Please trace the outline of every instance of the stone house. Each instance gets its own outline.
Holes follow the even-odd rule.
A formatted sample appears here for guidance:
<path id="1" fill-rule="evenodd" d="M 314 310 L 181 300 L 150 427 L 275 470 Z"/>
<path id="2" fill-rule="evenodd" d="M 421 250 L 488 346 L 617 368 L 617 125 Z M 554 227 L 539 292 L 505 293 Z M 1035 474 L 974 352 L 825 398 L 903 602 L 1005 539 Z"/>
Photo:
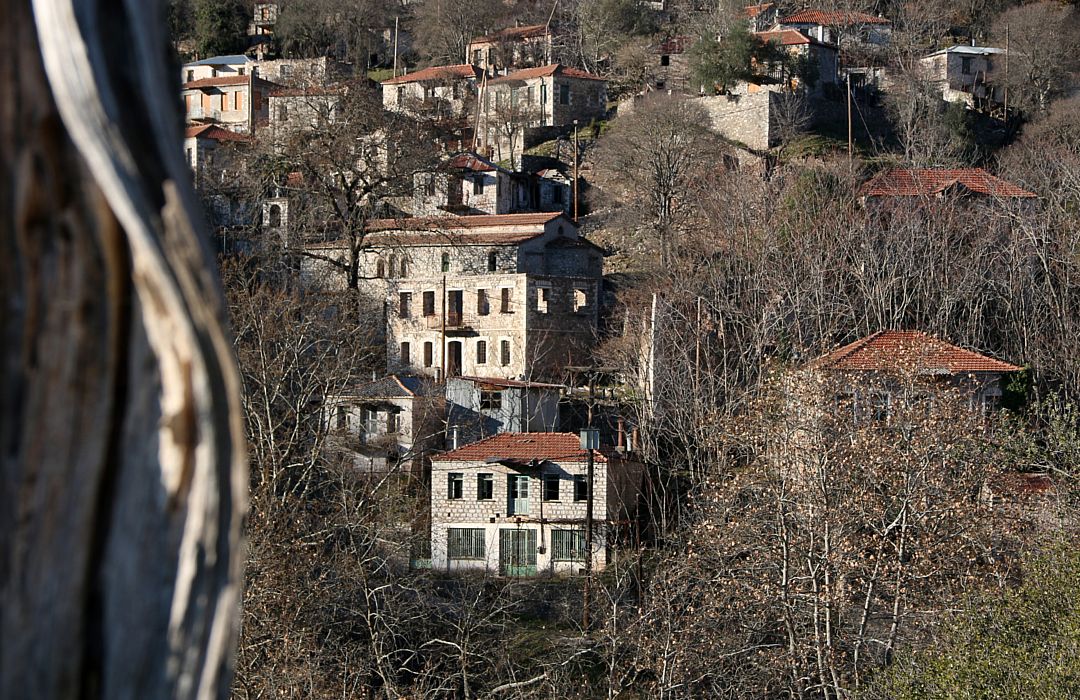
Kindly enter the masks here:
<path id="1" fill-rule="evenodd" d="M 508 576 L 583 573 L 587 556 L 596 572 L 612 561 L 612 543 L 617 525 L 636 517 L 636 505 L 644 467 L 632 455 L 607 447 L 594 451 L 592 489 L 588 481 L 588 452 L 582 449 L 577 433 L 502 433 L 433 458 L 431 497 L 431 568 L 449 572 L 479 571 Z M 586 551 L 586 509 L 591 495 L 593 510 L 592 552 Z"/>
<path id="2" fill-rule="evenodd" d="M 229 130 L 213 124 L 202 124 L 186 127 L 184 135 L 184 149 L 185 159 L 193 171 L 193 178 L 197 188 L 210 183 L 220 184 L 235 176 L 239 163 L 236 162 L 235 153 L 228 148 L 223 148 L 221 144 L 244 144 L 250 141 L 250 136 Z"/>
<path id="3" fill-rule="evenodd" d="M 269 94 L 279 86 L 249 73 L 202 78 L 186 82 L 182 85 L 181 96 L 184 104 L 185 118 L 190 123 L 211 123 L 236 132 L 252 134 L 257 127 L 267 124 L 269 116 Z"/>
<path id="4" fill-rule="evenodd" d="M 902 376 L 919 380 L 925 391 L 951 389 L 970 404 L 973 410 L 986 411 L 996 406 L 1002 395 L 1002 382 L 1006 376 L 1023 368 L 951 344 L 920 331 L 901 331 L 889 330 L 876 333 L 834 350 L 808 363 L 804 368 L 806 372 L 829 375 L 830 390 L 848 400 L 852 409 L 857 415 L 876 420 L 888 420 L 892 403 L 898 399 L 899 384 L 896 380 Z"/>
<path id="5" fill-rule="evenodd" d="M 764 44 L 769 44 L 787 57 L 787 61 L 754 66 L 757 72 L 766 77 L 792 89 L 803 89 L 813 92 L 820 92 L 823 86 L 836 84 L 839 80 L 837 47 L 814 38 L 792 29 L 778 29 L 754 34 L 755 38 Z M 796 70 L 791 70 L 793 63 Z"/>
<path id="6" fill-rule="evenodd" d="M 758 32 L 767 30 L 775 24 L 778 14 L 778 9 L 776 3 L 768 2 L 747 6 L 743 8 L 743 14 L 748 23 L 748 27 L 751 32 Z"/>
<path id="7" fill-rule="evenodd" d="M 353 78 L 353 66 L 331 57 L 324 56 L 312 58 L 282 58 L 257 60 L 253 62 L 256 74 L 265 79 L 290 87 L 325 86 Z"/>
<path id="8" fill-rule="evenodd" d="M 570 181 L 555 168 L 543 168 L 535 173 L 510 171 L 475 153 L 466 152 L 453 155 L 441 171 L 417 174 L 411 203 L 405 209 L 414 216 L 437 216 L 449 213 L 461 215 L 495 215 L 532 212 L 567 212 L 570 205 Z"/>
<path id="9" fill-rule="evenodd" d="M 450 378 L 446 381 L 447 426 L 450 447 L 467 444 L 504 432 L 556 432 L 560 430 L 560 399 L 563 385 L 519 380 L 461 376 Z"/>
<path id="10" fill-rule="evenodd" d="M 475 38 L 469 44 L 467 50 L 467 61 L 492 76 L 507 70 L 539 66 L 551 64 L 553 56 L 553 34 L 547 25 L 530 25 L 502 29 L 491 34 Z"/>
<path id="11" fill-rule="evenodd" d="M 479 68 L 468 64 L 430 67 L 381 82 L 383 105 L 387 110 L 441 117 L 449 119 L 472 119 L 477 87 L 483 74 Z"/>
<path id="12" fill-rule="evenodd" d="M 482 150 L 497 161 L 510 161 L 513 167 L 518 166 L 524 150 L 536 144 L 553 138 L 571 128 L 575 120 L 583 125 L 592 120 L 603 119 L 607 114 L 607 97 L 606 80 L 582 70 L 556 64 L 519 70 L 484 82 L 480 89 L 480 116 L 477 137 Z"/>
<path id="13" fill-rule="evenodd" d="M 931 53 L 919 60 L 927 80 L 940 90 L 944 101 L 961 103 L 973 108 L 986 101 L 997 103 L 1003 102 L 1003 88 L 995 88 L 994 82 L 1002 72 L 1005 50 L 999 48 L 968 46 L 954 46 Z"/>
<path id="14" fill-rule="evenodd" d="M 678 92 L 685 92 L 690 88 L 691 74 L 687 52 L 694 41 L 694 36 L 678 35 L 666 39 L 650 48 L 649 53 L 653 56 L 655 61 L 650 69 L 650 83 L 646 86 L 647 90 Z"/>
<path id="15" fill-rule="evenodd" d="M 338 111 L 341 100 L 347 87 L 341 84 L 333 85 L 313 85 L 301 87 L 277 87 L 270 92 L 268 98 L 268 126 L 278 134 L 296 131 L 311 131 L 333 122 L 339 117 Z"/>
<path id="16" fill-rule="evenodd" d="M 392 374 L 372 382 L 359 385 L 346 392 L 325 396 L 322 418 L 330 449 L 362 471 L 384 473 L 399 469 L 418 478 L 425 476 L 427 464 L 434 452 L 442 449 L 444 430 L 444 400 L 440 391 L 427 379 L 414 376 Z"/>
<path id="17" fill-rule="evenodd" d="M 184 64 L 181 70 L 181 83 L 184 84 L 208 78 L 229 77 L 235 77 L 255 74 L 254 68 L 258 65 L 256 61 L 242 54 L 212 57 Z"/>

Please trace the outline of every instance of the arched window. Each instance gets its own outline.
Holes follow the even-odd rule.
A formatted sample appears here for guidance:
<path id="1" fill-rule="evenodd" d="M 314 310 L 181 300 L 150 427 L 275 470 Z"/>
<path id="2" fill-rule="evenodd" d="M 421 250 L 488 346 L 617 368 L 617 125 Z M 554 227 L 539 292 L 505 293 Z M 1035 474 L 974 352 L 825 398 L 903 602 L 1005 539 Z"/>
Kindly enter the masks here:
<path id="1" fill-rule="evenodd" d="M 376 270 L 376 277 L 381 278 L 385 277 L 385 262 L 380 258 L 377 263 Z"/>
<path id="2" fill-rule="evenodd" d="M 394 255 L 390 255 L 388 262 L 388 277 L 393 278 L 397 272 L 396 265 L 396 258 Z"/>
<path id="3" fill-rule="evenodd" d="M 406 257 L 402 256 L 400 263 L 400 277 L 403 278 L 407 277 L 408 273 L 408 261 Z"/>
<path id="4" fill-rule="evenodd" d="M 497 271 L 498 267 L 498 255 L 496 251 L 492 251 L 488 253 L 487 265 L 487 269 L 489 272 L 493 272 Z"/>
<path id="5" fill-rule="evenodd" d="M 441 271 L 445 273 L 450 271 L 450 253 L 443 253 L 441 257 Z"/>
<path id="6" fill-rule="evenodd" d="M 272 228 L 277 228 L 281 226 L 281 207 L 277 204 L 272 204 L 269 208 L 269 226 Z"/>

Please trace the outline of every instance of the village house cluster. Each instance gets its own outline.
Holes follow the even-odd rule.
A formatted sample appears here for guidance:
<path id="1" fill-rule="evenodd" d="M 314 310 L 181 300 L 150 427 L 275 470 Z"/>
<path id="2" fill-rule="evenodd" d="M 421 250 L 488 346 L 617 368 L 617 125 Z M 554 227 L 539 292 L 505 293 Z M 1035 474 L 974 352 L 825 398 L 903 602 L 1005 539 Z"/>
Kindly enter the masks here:
<path id="1" fill-rule="evenodd" d="M 639 514 L 644 466 L 636 451 L 632 411 L 577 380 L 589 374 L 605 317 L 604 251 L 580 232 L 580 175 L 564 163 L 529 157 L 534 145 L 572 137 L 576 128 L 613 117 L 604 78 L 556 61 L 552 29 L 541 25 L 510 28 L 471 40 L 461 64 L 403 70 L 380 84 L 384 111 L 435 118 L 456 135 L 437 168 L 415 174 L 411 194 L 394 200 L 394 209 L 367 221 L 356 265 L 358 293 L 380 319 L 379 334 L 385 349 L 385 375 L 324 397 L 323 419 L 333 448 L 362 472 L 407 474 L 430 487 L 429 512 L 421 519 L 431 545 L 413 563 L 450 572 L 480 569 L 505 575 L 572 574 L 609 564 L 621 533 Z M 184 150 L 198 184 L 225 183 L 237 166 L 226 147 L 270 134 L 319 129 L 335 121 L 340 97 L 357 75 L 333 59 L 271 59 L 259 56 L 215 56 L 183 65 L 181 97 L 187 121 Z M 767 3 L 746 8 L 746 20 L 754 37 L 807 69 L 792 73 L 788 60 L 755 66 L 759 76 L 718 95 L 702 97 L 715 130 L 757 152 L 777 144 L 776 111 L 787 91 L 816 95 L 881 78 L 871 59 L 891 39 L 889 21 L 862 13 L 807 10 L 782 17 Z M 836 373 L 859 412 L 885 421 L 892 398 L 888 388 L 863 393 L 864 377 L 890 373 L 892 360 L 903 354 L 921 375 L 963 391 L 979 411 L 995 403 L 1004 376 L 1020 369 L 918 332 L 887 331 L 870 336 L 806 364 L 805 371 Z M 271 243 L 299 254 L 298 277 L 301 287 L 321 294 L 342 291 L 345 281 L 334 269 L 349 258 L 351 242 L 322 231 L 297 230 L 302 174 L 291 173 L 260 203 L 214 200 L 215 220 L 221 227 L 253 222 Z M 876 202 L 916 197 L 921 203 L 948 196 L 1017 200 L 1036 197 L 984 170 L 886 170 L 864 185 L 861 194 L 868 213 Z M 972 106 L 1000 98 L 990 83 L 1001 49 L 954 46 L 926 56 L 922 62 L 944 98 Z M 656 65 L 642 90 L 698 93 L 687 68 L 688 38 L 674 36 L 649 50 Z M 270 33 L 276 11 L 260 3 L 253 26 Z M 868 59 L 866 64 L 841 62 L 842 54 Z M 629 99 L 618 113 L 634 109 Z"/>

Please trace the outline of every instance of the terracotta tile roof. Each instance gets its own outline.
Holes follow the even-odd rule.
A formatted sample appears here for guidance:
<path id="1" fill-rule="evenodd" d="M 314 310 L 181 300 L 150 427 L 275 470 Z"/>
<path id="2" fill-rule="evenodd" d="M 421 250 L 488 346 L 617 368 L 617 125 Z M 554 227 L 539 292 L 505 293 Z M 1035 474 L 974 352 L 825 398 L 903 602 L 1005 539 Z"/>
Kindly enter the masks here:
<path id="1" fill-rule="evenodd" d="M 271 88 L 271 89 L 281 87 L 275 83 L 263 79 L 258 77 L 253 77 L 245 75 L 239 75 L 237 76 L 223 76 L 200 79 L 184 83 L 181 89 L 184 90 L 247 85 L 250 79 L 254 84 Z"/>
<path id="2" fill-rule="evenodd" d="M 939 194 L 954 186 L 961 186 L 973 192 L 990 196 L 1024 198 L 1038 197 L 1036 195 L 995 176 L 980 168 L 954 169 L 893 169 L 882 172 L 865 183 L 860 189 L 861 196 L 871 197 L 890 196 L 925 196 Z"/>
<path id="3" fill-rule="evenodd" d="M 225 129 L 213 124 L 203 124 L 205 125 L 190 126 L 185 129 L 184 138 L 203 138 L 221 141 L 225 141 L 246 142 L 251 140 L 250 136 Z"/>
<path id="4" fill-rule="evenodd" d="M 492 162 L 473 153 L 463 153 L 455 156 L 448 163 L 449 167 L 454 169 L 469 170 L 476 172 L 491 172 L 501 169 Z"/>
<path id="5" fill-rule="evenodd" d="M 425 217 L 414 217 L 398 219 L 378 219 L 368 222 L 368 231 L 397 230 L 422 230 L 437 231 L 442 230 L 502 226 L 517 226 L 545 224 L 562 215 L 562 212 L 544 212 L 538 213 L 463 216 Z"/>
<path id="6" fill-rule="evenodd" d="M 543 235 L 543 231 L 467 233 L 434 231 L 425 233 L 402 233 L 398 231 L 383 231 L 370 233 L 365 239 L 365 244 L 371 247 L 390 246 L 394 247 L 407 246 L 421 247 L 426 246 L 489 246 L 518 245 Z M 341 247 L 341 243 L 327 247 Z"/>
<path id="7" fill-rule="evenodd" d="M 561 389 L 565 388 L 565 385 L 532 381 L 522 380 L 491 378 L 468 376 L 461 376 L 456 378 L 481 385 L 499 388 L 538 388 Z"/>
<path id="8" fill-rule="evenodd" d="M 503 433 L 465 446 L 433 458 L 433 461 L 448 461 L 481 462 L 495 459 L 526 463 L 532 460 L 560 462 L 585 462 L 587 458 L 587 451 L 581 449 L 579 435 L 574 433 Z M 603 447 L 594 454 L 595 462 L 606 462 L 608 457 L 612 452 L 611 448 Z"/>
<path id="9" fill-rule="evenodd" d="M 885 25 L 892 24 L 888 19 L 860 12 L 836 11 L 806 9 L 785 17 L 781 20 L 781 24 L 814 24 L 828 26 L 849 26 L 863 24 L 872 24 Z"/>
<path id="10" fill-rule="evenodd" d="M 661 55 L 682 54 L 694 43 L 695 39 L 693 36 L 685 35 L 677 35 L 666 39 L 657 45 L 652 49 L 652 53 Z"/>
<path id="11" fill-rule="evenodd" d="M 579 69 L 557 64 L 551 64 L 544 66 L 521 69 L 488 81 L 489 85 L 520 80 L 525 80 L 555 75 L 572 78 L 601 81 L 606 82 L 606 79 Z"/>
<path id="12" fill-rule="evenodd" d="M 775 42 L 783 46 L 809 45 L 810 44 L 826 46 L 831 46 L 810 37 L 794 29 L 778 29 L 760 32 L 755 32 L 753 35 L 763 42 Z"/>
<path id="13" fill-rule="evenodd" d="M 428 81 L 443 80 L 479 79 L 482 75 L 482 71 L 477 67 L 466 64 L 427 67 L 411 73 L 386 80 L 380 84 L 389 85 Z"/>
<path id="14" fill-rule="evenodd" d="M 805 368 L 844 371 L 894 371 L 901 368 L 916 368 L 920 373 L 939 374 L 962 374 L 979 372 L 1002 373 L 1018 371 L 1022 368 L 950 344 L 920 331 L 882 331 L 856 341 L 824 355 L 809 363 Z"/>
<path id="15" fill-rule="evenodd" d="M 525 39 L 545 36 L 551 33 L 547 26 L 543 24 L 507 28 L 479 37 L 472 39 L 471 43 L 492 43 L 506 41 L 524 41 Z"/>
<path id="16" fill-rule="evenodd" d="M 743 8 L 744 15 L 748 18 L 752 19 L 765 12 L 775 7 L 775 3 L 762 3 L 755 5 L 747 6 Z"/>

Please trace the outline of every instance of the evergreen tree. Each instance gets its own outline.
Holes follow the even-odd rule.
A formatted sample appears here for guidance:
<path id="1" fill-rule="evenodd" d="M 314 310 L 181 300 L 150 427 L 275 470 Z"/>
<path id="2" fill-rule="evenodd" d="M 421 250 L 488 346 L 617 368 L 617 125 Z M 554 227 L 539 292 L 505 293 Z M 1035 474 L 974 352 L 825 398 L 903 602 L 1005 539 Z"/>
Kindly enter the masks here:
<path id="1" fill-rule="evenodd" d="M 243 0 L 197 0 L 195 8 L 195 28 L 196 50 L 201 58 L 242 52 L 246 45 L 246 31 L 250 19 L 248 9 Z"/>

